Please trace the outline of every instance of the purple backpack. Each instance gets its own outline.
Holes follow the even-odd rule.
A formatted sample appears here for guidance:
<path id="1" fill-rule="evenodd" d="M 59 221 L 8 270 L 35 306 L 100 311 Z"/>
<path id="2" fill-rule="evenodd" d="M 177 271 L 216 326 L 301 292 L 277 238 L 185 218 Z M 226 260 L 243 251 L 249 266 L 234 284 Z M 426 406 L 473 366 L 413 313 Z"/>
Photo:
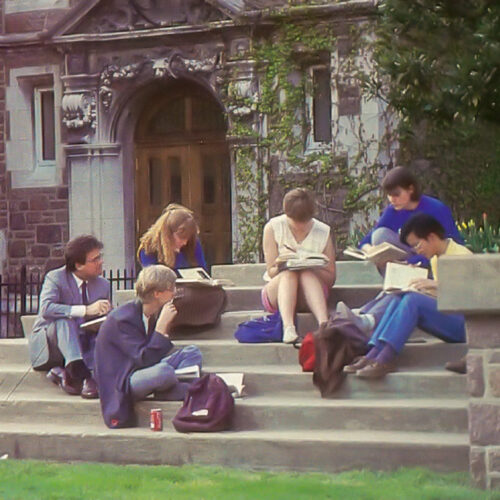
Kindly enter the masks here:
<path id="1" fill-rule="evenodd" d="M 172 422 L 176 430 L 180 432 L 210 432 L 226 430 L 230 428 L 232 417 L 234 410 L 234 400 L 225 382 L 221 378 L 214 374 L 205 374 L 199 379 L 191 384 L 182 406 L 174 417 Z"/>

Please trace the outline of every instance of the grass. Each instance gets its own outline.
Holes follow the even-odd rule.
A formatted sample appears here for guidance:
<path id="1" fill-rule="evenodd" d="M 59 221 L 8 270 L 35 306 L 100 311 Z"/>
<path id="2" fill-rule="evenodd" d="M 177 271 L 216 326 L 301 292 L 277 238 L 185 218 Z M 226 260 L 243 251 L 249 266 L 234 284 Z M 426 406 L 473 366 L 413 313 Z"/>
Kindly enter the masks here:
<path id="1" fill-rule="evenodd" d="M 313 473 L 290 473 L 252 472 L 225 468 L 190 466 L 177 467 L 157 466 L 125 466 L 89 463 L 67 464 L 26 461 L 5 460 L 0 463 L 0 499 L 5 500 L 107 499 L 134 500 L 174 499 L 179 500 L 241 500 L 245 499 L 300 500 L 336 499 L 341 500 L 423 500 L 500 499 L 500 492 L 485 492 L 470 487 L 468 473 L 440 474 L 423 469 L 403 469 L 388 473 L 379 473 L 364 471 L 355 471 L 332 475 Z"/>

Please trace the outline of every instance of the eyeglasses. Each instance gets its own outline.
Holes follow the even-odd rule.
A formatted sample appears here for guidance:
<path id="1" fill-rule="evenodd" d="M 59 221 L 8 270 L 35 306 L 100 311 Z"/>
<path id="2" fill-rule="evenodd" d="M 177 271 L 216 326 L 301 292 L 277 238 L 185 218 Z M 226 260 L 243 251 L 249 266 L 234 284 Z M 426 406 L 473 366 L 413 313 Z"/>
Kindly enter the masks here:
<path id="1" fill-rule="evenodd" d="M 86 261 L 88 263 L 94 263 L 94 264 L 104 260 L 104 255 L 103 253 L 99 253 L 98 255 L 91 259 Z"/>

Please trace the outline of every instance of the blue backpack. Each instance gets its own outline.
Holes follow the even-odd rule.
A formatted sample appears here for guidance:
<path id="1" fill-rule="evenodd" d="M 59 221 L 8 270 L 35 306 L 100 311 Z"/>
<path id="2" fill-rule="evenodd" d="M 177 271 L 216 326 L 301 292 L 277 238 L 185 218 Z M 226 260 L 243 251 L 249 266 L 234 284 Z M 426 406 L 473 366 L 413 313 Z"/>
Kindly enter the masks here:
<path id="1" fill-rule="evenodd" d="M 282 342 L 283 332 L 283 326 L 281 317 L 278 311 L 276 313 L 247 321 L 239 324 L 234 336 L 241 343 L 255 343 L 278 342 Z"/>

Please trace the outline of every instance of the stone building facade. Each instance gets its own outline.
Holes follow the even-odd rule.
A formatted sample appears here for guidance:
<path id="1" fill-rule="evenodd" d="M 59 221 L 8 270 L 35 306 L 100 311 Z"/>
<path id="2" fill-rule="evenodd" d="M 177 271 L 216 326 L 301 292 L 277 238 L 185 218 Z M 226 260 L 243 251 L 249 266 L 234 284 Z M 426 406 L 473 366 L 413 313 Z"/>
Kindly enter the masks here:
<path id="1" fill-rule="evenodd" d="M 258 259 L 258 247 L 245 236 L 255 220 L 247 215 L 260 210 L 267 215 L 277 211 L 282 190 L 273 187 L 272 168 L 262 172 L 262 164 L 273 164 L 265 139 L 270 131 L 267 119 L 252 103 L 262 96 L 262 74 L 252 52 L 259 41 L 271 38 L 277 25 L 289 22 L 330 25 L 344 45 L 349 43 L 349 29 L 374 16 L 374 1 L 316 2 L 273 0 L 2 0 L 1 5 L 2 34 L 0 38 L 0 254 L 3 270 L 16 271 L 23 263 L 42 270 L 59 262 L 66 239 L 90 231 L 105 243 L 107 267 L 133 268 L 138 238 L 168 202 L 180 202 L 194 209 L 200 220 L 202 241 L 211 263 Z M 304 153 L 332 148 L 331 129 L 339 126 L 339 118 L 355 119 L 367 125 L 370 137 L 376 144 L 386 126 L 381 119 L 381 103 L 364 99 L 356 86 L 337 88 L 329 76 L 342 48 L 341 42 L 329 54 L 311 59 L 310 67 L 303 66 L 306 77 L 326 75 L 329 109 L 311 97 L 306 118 L 318 135 L 304 140 Z M 252 151 L 247 177 L 239 175 L 238 155 L 243 151 Z M 358 152 L 347 131 L 341 148 L 347 161 Z M 240 202 L 240 192 L 250 193 L 251 203 Z M 371 161 L 386 162 L 374 148 Z M 243 259 L 241 250 L 245 244 L 251 248 Z M 332 214 L 342 205 L 334 200 Z M 240 133 L 242 123 L 249 133 Z"/>

